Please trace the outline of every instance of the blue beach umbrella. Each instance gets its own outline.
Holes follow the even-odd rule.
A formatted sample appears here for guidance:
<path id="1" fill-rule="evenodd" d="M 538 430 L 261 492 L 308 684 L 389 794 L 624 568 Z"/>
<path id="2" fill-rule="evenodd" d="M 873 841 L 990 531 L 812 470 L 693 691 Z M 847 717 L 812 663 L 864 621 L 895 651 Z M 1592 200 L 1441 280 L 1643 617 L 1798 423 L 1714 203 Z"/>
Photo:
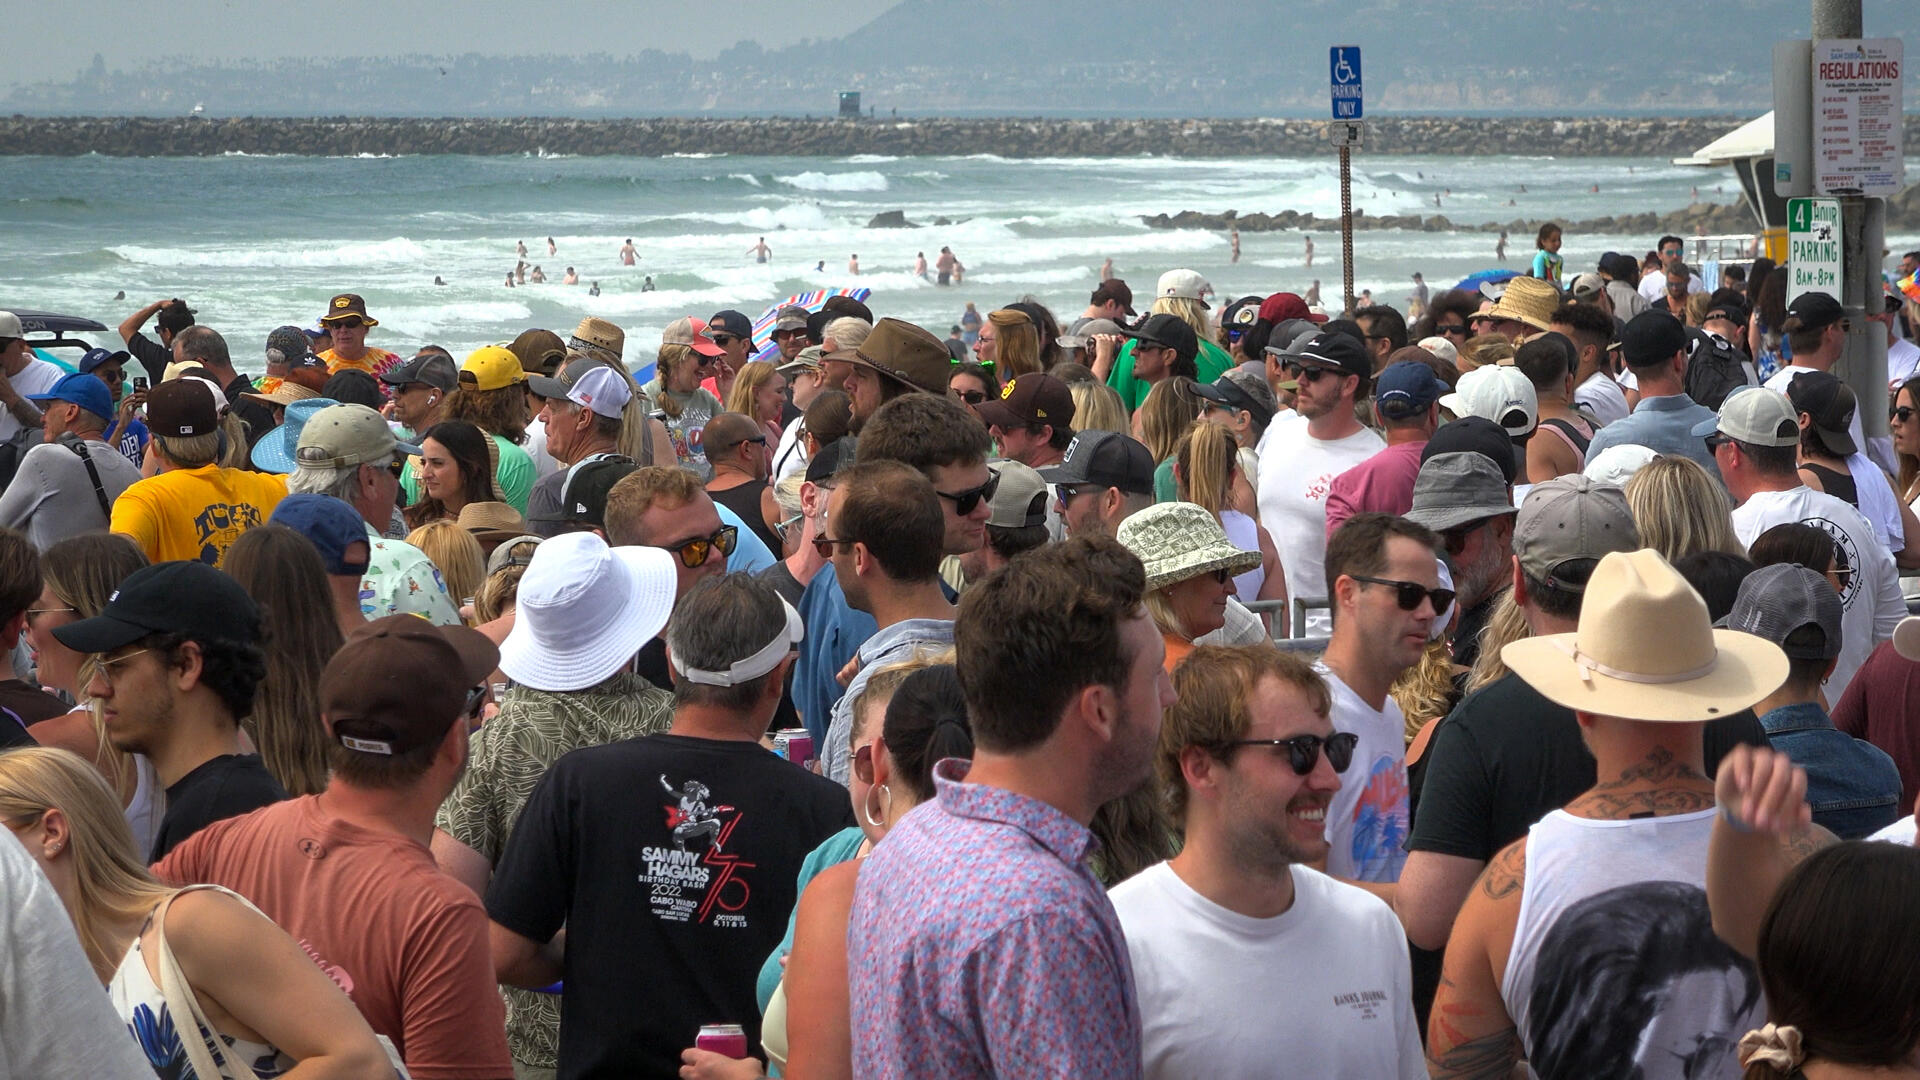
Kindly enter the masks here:
<path id="1" fill-rule="evenodd" d="M 1454 288 L 1463 291 L 1478 292 L 1483 284 L 1500 284 L 1522 275 L 1518 270 L 1507 268 L 1480 270 L 1463 278 Z"/>

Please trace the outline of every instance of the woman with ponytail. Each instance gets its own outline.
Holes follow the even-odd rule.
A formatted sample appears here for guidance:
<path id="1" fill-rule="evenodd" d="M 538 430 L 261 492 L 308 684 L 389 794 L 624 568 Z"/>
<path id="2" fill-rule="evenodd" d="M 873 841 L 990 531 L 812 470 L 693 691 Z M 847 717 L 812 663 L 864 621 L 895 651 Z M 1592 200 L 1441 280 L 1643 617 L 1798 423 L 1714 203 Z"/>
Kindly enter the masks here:
<path id="1" fill-rule="evenodd" d="M 1279 600 L 1284 612 L 1287 589 L 1273 540 L 1259 520 L 1237 508 L 1249 502 L 1233 436 L 1224 427 L 1204 420 L 1195 422 L 1176 450 L 1174 466 L 1178 500 L 1197 504 L 1215 515 L 1231 543 L 1243 550 L 1259 552 L 1262 565 L 1235 577 L 1236 596 L 1262 601 Z"/>

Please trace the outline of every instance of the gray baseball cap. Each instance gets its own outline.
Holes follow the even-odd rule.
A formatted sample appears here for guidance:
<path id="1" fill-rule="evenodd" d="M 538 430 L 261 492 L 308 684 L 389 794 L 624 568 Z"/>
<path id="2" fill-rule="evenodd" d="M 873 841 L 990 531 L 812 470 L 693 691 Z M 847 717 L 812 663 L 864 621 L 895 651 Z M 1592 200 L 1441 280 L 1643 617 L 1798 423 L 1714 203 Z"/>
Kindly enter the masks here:
<path id="1" fill-rule="evenodd" d="M 1514 553 L 1528 576 L 1564 591 L 1579 592 L 1585 589 L 1585 575 L 1576 580 L 1559 573 L 1569 562 L 1579 561 L 1596 562 L 1607 553 L 1635 551 L 1643 546 L 1622 489 L 1598 483 L 1581 474 L 1567 474 L 1532 486 L 1517 515 L 1513 541 Z"/>
<path id="2" fill-rule="evenodd" d="M 451 358 L 435 352 L 423 351 L 379 376 L 380 381 L 396 387 L 419 383 L 431 386 L 445 393 L 451 393 L 457 384 L 458 370 Z"/>
<path id="3" fill-rule="evenodd" d="M 582 376 L 595 367 L 612 367 L 602 359 L 585 355 L 578 355 L 568 361 L 552 377 L 533 373 L 528 376 L 527 383 L 531 392 L 543 398 L 554 399 L 564 399 Z"/>
<path id="4" fill-rule="evenodd" d="M 1744 578 L 1725 624 L 1727 628 L 1755 635 L 1780 646 L 1790 659 L 1829 660 L 1838 656 L 1842 646 L 1843 607 L 1838 594 L 1824 575 L 1800 565 L 1783 563 L 1762 567 Z M 1821 630 L 1820 642 L 1787 644 L 1788 635 L 1808 625 Z"/>
<path id="5" fill-rule="evenodd" d="M 1515 513 L 1507 483 L 1499 467 L 1483 454 L 1468 452 L 1437 454 L 1422 463 L 1415 482 L 1412 506 L 1405 518 L 1436 531 L 1444 531 L 1503 514 Z"/>
<path id="6" fill-rule="evenodd" d="M 1074 349 L 1082 349 L 1088 347 L 1091 338 L 1097 335 L 1120 335 L 1125 331 L 1118 323 L 1106 318 L 1083 318 L 1075 320 L 1068 332 L 1056 338 L 1056 342 L 1061 348 Z"/>

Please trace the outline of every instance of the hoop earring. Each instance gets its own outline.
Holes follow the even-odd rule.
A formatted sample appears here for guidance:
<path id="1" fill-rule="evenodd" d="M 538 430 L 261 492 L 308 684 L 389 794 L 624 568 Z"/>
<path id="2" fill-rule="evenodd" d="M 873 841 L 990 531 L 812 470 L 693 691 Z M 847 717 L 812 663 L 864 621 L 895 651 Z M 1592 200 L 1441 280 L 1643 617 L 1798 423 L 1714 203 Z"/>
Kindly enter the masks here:
<path id="1" fill-rule="evenodd" d="M 890 814 L 891 798 L 890 788 L 885 784 L 870 786 L 861 806 L 862 816 L 868 826 L 875 829 L 884 831 L 887 827 L 884 819 Z M 880 820 L 876 820 L 870 804 L 876 791 L 881 794 Z"/>

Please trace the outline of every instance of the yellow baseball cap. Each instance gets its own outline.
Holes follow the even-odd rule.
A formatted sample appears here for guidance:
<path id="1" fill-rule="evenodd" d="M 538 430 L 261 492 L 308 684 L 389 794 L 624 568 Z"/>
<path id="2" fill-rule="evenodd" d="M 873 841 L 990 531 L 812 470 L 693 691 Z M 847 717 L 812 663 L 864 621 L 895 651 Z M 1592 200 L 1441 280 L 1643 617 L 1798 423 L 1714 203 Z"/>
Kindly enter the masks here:
<path id="1" fill-rule="evenodd" d="M 458 377 L 460 385 L 483 391 L 500 389 L 512 385 L 526 382 L 527 377 L 519 358 L 505 346 L 485 346 L 472 352 L 462 364 Z"/>

